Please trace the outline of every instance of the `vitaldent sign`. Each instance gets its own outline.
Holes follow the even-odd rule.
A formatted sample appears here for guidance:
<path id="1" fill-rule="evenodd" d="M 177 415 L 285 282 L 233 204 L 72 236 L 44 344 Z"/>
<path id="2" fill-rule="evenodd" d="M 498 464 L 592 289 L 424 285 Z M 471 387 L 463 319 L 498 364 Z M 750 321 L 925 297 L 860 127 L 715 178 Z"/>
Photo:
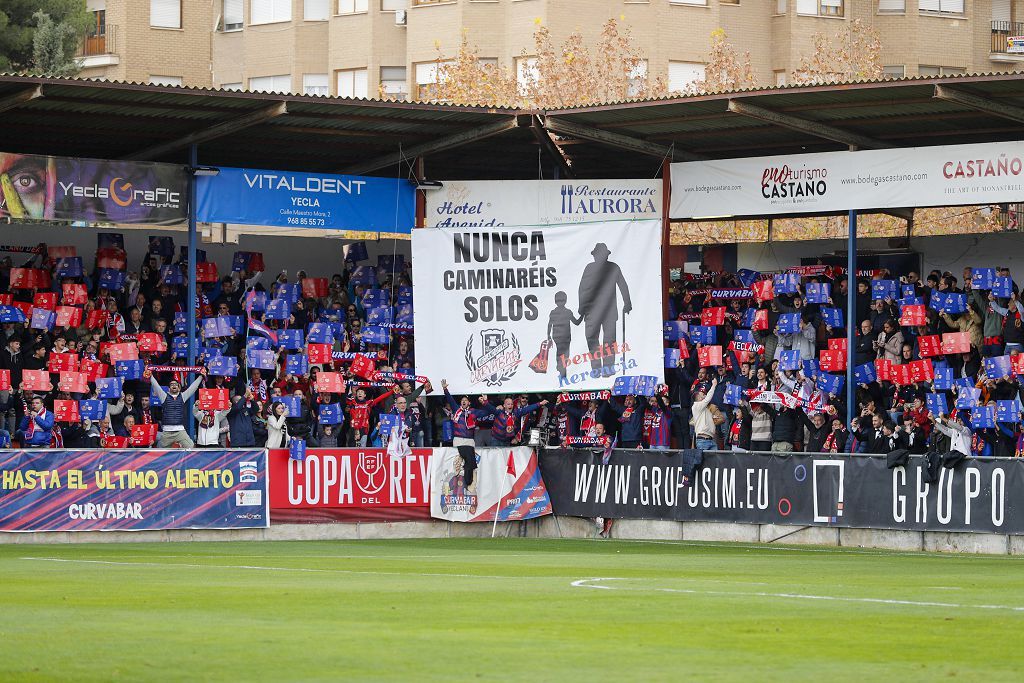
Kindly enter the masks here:
<path id="1" fill-rule="evenodd" d="M 495 228 L 507 226 L 525 226 L 646 219 L 660 219 L 662 214 L 662 193 L 660 180 L 595 180 L 575 181 L 537 180 L 533 181 L 445 181 L 443 190 L 427 193 L 427 225 L 434 227 L 461 228 Z"/>

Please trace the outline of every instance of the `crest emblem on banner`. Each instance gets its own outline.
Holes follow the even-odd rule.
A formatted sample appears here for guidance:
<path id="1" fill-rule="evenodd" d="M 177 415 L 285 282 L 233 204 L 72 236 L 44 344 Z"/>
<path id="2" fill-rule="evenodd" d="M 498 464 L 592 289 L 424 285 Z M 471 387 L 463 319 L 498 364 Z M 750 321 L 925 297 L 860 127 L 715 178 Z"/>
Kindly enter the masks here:
<path id="1" fill-rule="evenodd" d="M 359 461 L 356 472 L 356 479 L 363 492 L 369 495 L 373 495 L 377 493 L 383 488 L 386 481 L 386 471 L 384 463 L 384 456 L 381 451 L 372 452 L 359 454 Z"/>
<path id="2" fill-rule="evenodd" d="M 491 328 L 480 331 L 480 352 L 477 356 L 474 341 L 474 334 L 469 337 L 465 350 L 465 359 L 467 367 L 471 372 L 471 382 L 475 384 L 483 382 L 490 387 L 500 386 L 515 375 L 522 361 L 519 344 L 515 336 L 501 329 Z"/>

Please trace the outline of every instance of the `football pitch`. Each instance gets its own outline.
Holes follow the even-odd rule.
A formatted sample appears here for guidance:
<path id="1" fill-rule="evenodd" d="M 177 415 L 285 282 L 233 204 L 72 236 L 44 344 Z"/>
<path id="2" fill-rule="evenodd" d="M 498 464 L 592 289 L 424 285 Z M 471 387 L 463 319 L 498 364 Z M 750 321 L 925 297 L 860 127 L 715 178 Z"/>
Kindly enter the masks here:
<path id="1" fill-rule="evenodd" d="M 677 542 L 498 539 L 440 539 L 348 542 L 186 543 L 0 546 L 0 680 L 444 681 L 865 680 L 1020 680 L 1024 674 L 1024 558 Z"/>

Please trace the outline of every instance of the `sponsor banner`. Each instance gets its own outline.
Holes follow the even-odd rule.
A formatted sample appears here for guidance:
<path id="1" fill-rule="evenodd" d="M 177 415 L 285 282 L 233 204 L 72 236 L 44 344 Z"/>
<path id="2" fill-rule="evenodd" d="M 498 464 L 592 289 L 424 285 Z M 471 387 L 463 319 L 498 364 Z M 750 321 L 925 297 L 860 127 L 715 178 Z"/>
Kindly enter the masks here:
<path id="1" fill-rule="evenodd" d="M 273 511 L 295 509 L 428 507 L 431 449 L 413 449 L 411 455 L 391 458 L 384 449 L 350 449 L 308 448 L 304 461 L 290 459 L 288 449 L 274 449 L 269 451 L 270 490 L 270 506 Z"/>
<path id="2" fill-rule="evenodd" d="M 268 526 L 266 458 L 264 450 L 132 450 L 17 450 L 0 452 L 0 531 L 68 531 L 107 530 L 126 531 L 191 528 L 206 529 L 235 528 L 261 528 Z"/>
<path id="3" fill-rule="evenodd" d="M 120 223 L 177 224 L 187 220 L 188 190 L 187 176 L 182 165 L 127 161 L 111 161 L 5 153 L 0 152 L 0 218 Z"/>
<path id="4" fill-rule="evenodd" d="M 1024 504 L 1019 493 L 1024 490 L 1024 459 L 967 459 L 953 469 L 939 468 L 936 483 L 926 483 L 921 457 L 912 456 L 908 466 L 888 469 L 885 456 L 837 456 L 802 454 L 709 453 L 691 481 L 685 481 L 681 455 L 616 450 L 607 465 L 601 465 L 601 456 L 588 451 L 545 450 L 540 465 L 557 514 L 574 516 L 828 526 L 929 531 L 956 531 L 1013 534 L 1024 534 Z"/>
<path id="5" fill-rule="evenodd" d="M 426 218 L 428 227 L 463 228 L 497 228 L 507 226 L 529 226 L 600 221 L 662 219 L 662 189 L 660 180 L 597 180 L 575 181 L 547 180 L 522 180 L 518 181 L 445 181 L 443 190 L 426 193 Z"/>
<path id="6" fill-rule="evenodd" d="M 656 220 L 629 223 L 467 231 L 454 229 L 421 229 L 413 232 L 413 278 L 416 298 L 417 370 L 421 375 L 446 378 L 453 393 L 493 393 L 609 390 L 616 376 L 651 375 L 661 380 L 664 371 L 660 271 L 650 266 L 652 256 L 660 253 L 661 227 Z"/>
<path id="7" fill-rule="evenodd" d="M 200 221 L 284 227 L 344 230 L 356 233 L 409 233 L 414 224 L 415 206 L 414 186 L 404 179 L 318 174 L 222 167 L 218 175 L 197 177 L 197 216 Z"/>
<path id="8" fill-rule="evenodd" d="M 472 485 L 466 488 L 463 467 L 463 461 L 457 448 L 435 448 L 431 464 L 431 486 L 430 507 L 431 517 L 458 522 L 493 522 L 497 511 L 498 521 L 511 521 L 535 518 L 552 513 L 551 503 L 537 464 L 537 458 L 532 448 L 526 447 L 476 449 L 478 464 Z M 513 465 L 509 464 L 510 453 Z"/>
<path id="9" fill-rule="evenodd" d="M 828 212 L 891 207 L 925 207 L 1024 201 L 1024 142 L 1007 142 L 881 150 L 873 150 L 672 163 L 671 218 L 676 219 Z"/>

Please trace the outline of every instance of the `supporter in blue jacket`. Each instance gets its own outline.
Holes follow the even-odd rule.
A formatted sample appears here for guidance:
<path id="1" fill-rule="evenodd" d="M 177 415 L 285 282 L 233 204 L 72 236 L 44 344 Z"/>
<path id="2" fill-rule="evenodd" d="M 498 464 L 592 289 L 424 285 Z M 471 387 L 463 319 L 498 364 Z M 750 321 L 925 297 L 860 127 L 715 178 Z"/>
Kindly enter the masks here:
<path id="1" fill-rule="evenodd" d="M 499 447 L 506 447 L 510 446 L 518 431 L 518 418 L 535 411 L 541 407 L 548 404 L 547 400 L 521 407 L 516 408 L 512 397 L 505 397 L 501 408 L 489 408 L 488 413 L 493 414 L 494 418 L 492 429 L 492 435 L 493 445 Z"/>
<path id="2" fill-rule="evenodd" d="M 619 415 L 618 419 L 621 424 L 621 429 L 618 444 L 620 448 L 636 448 L 640 446 L 643 433 L 644 411 L 643 407 L 637 407 L 635 396 L 626 396 L 623 403 L 620 403 L 613 398 L 608 401 L 609 408 Z"/>
<path id="3" fill-rule="evenodd" d="M 233 404 L 227 416 L 229 427 L 230 444 L 232 448 L 247 447 L 253 447 L 257 445 L 252 420 L 253 416 L 258 414 L 259 408 L 251 391 L 247 389 L 245 397 L 236 394 L 233 398 Z"/>
<path id="4" fill-rule="evenodd" d="M 446 399 L 452 414 L 451 418 L 454 437 L 452 446 L 475 446 L 475 436 L 477 429 L 477 419 L 493 414 L 493 409 L 472 409 L 469 397 L 463 396 L 458 404 L 449 391 L 447 381 L 443 379 L 441 383 Z"/>
<path id="5" fill-rule="evenodd" d="M 28 413 L 21 420 L 18 431 L 15 436 L 22 444 L 23 448 L 40 447 L 48 447 L 51 442 L 54 423 L 54 416 L 51 411 L 47 411 L 40 396 L 34 396 L 30 400 Z"/>

